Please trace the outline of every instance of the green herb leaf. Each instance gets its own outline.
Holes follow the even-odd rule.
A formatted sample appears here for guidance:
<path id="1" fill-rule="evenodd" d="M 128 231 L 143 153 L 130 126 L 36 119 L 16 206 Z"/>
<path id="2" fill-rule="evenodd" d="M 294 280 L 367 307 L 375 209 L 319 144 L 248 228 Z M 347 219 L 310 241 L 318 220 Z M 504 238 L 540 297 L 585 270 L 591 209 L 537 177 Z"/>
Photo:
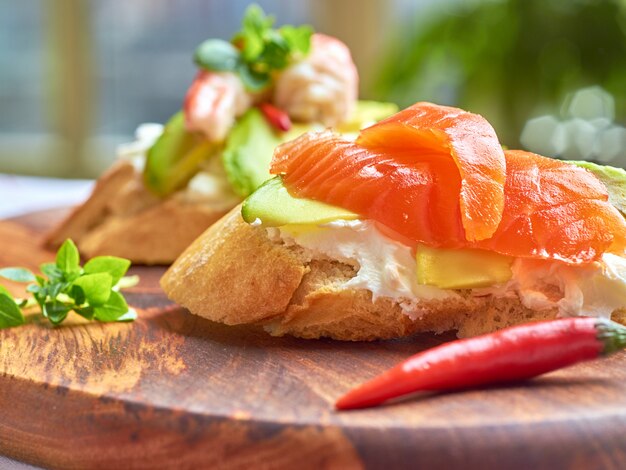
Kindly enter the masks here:
<path id="1" fill-rule="evenodd" d="M 0 295 L 0 328 L 7 328 L 21 325 L 25 323 L 24 317 L 19 307 L 4 287 Z"/>
<path id="2" fill-rule="evenodd" d="M 66 294 L 73 300 L 76 305 L 84 305 L 87 300 L 84 292 L 82 288 L 77 285 L 72 285 L 69 290 L 70 291 Z"/>
<path id="3" fill-rule="evenodd" d="M 270 30 L 275 20 L 272 16 L 266 16 L 260 6 L 253 4 L 246 9 L 242 22 L 242 30 L 233 38 L 233 42 L 242 44 L 241 48 L 243 59 L 247 62 L 253 61 L 263 52 L 264 46 L 264 37 L 267 31 Z"/>
<path id="4" fill-rule="evenodd" d="M 122 258 L 110 256 L 99 256 L 88 261 L 84 266 L 84 271 L 86 274 L 107 273 L 112 277 L 112 285 L 115 286 L 126 273 L 128 270 L 131 264 L 129 260 Z"/>
<path id="5" fill-rule="evenodd" d="M 25 283 L 30 282 L 34 282 L 36 279 L 34 274 L 29 270 L 25 268 L 13 267 L 6 268 L 0 269 L 0 277 L 1 277 L 17 282 Z"/>
<path id="6" fill-rule="evenodd" d="M 306 25 L 298 27 L 288 25 L 277 29 L 272 29 L 275 19 L 271 16 L 267 16 L 258 5 L 252 4 L 247 8 L 242 21 L 242 29 L 232 38 L 231 43 L 218 39 L 209 39 L 200 44 L 196 49 L 194 55 L 194 62 L 201 68 L 213 71 L 229 71 L 238 73 L 247 89 L 254 92 L 259 91 L 269 86 L 273 70 L 282 70 L 296 59 L 309 53 L 311 42 L 312 28 Z"/>
<path id="7" fill-rule="evenodd" d="M 54 299 L 66 288 L 66 284 L 61 282 L 56 282 L 58 283 L 51 283 L 45 286 L 44 285 L 44 290 L 41 292 Z"/>
<path id="8" fill-rule="evenodd" d="M 272 30 L 268 32 L 263 51 L 258 57 L 255 63 L 251 64 L 251 68 L 260 69 L 264 69 L 267 71 L 274 69 L 279 70 L 285 68 L 289 63 L 291 50 L 289 44 L 284 40 L 282 36 L 275 31 Z"/>
<path id="9" fill-rule="evenodd" d="M 271 77 L 269 73 L 259 73 L 252 70 L 245 64 L 241 64 L 237 71 L 245 87 L 249 90 L 254 92 L 259 91 L 267 87 L 270 83 Z"/>
<path id="10" fill-rule="evenodd" d="M 60 282 L 63 278 L 63 271 L 54 263 L 45 263 L 40 266 L 40 271 L 47 277 L 49 282 Z M 45 279 L 40 277 L 37 280 L 38 283 L 43 286 L 46 282 Z"/>
<path id="11" fill-rule="evenodd" d="M 49 321 L 55 325 L 57 325 L 64 321 L 68 314 L 71 309 L 71 307 L 61 302 L 54 300 L 43 303 L 42 312 L 45 317 L 49 319 Z"/>
<path id="12" fill-rule="evenodd" d="M 123 296 L 119 292 L 112 291 L 108 301 L 103 305 L 94 307 L 95 319 L 104 322 L 127 321 L 136 318 L 136 313 L 134 313 L 134 318 L 129 318 L 133 316 L 133 314 L 129 314 L 129 308 Z"/>
<path id="13" fill-rule="evenodd" d="M 284 38 L 293 54 L 297 53 L 305 57 L 310 52 L 311 44 L 311 37 L 313 33 L 313 28 L 308 25 L 304 25 L 297 27 L 290 25 L 285 25 L 279 29 L 280 35 Z"/>
<path id="14" fill-rule="evenodd" d="M 67 239 L 61 246 L 58 251 L 56 257 L 56 265 L 62 272 L 69 273 L 75 273 L 80 271 L 79 258 L 79 253 L 77 247 L 71 239 Z"/>
<path id="15" fill-rule="evenodd" d="M 95 311 L 94 307 L 89 306 L 87 307 L 75 307 L 74 310 L 76 313 L 88 320 L 93 320 L 95 312 Z"/>
<path id="16" fill-rule="evenodd" d="M 82 289 L 86 301 L 92 306 L 102 305 L 106 303 L 112 293 L 112 276 L 108 273 L 96 273 L 92 274 L 86 274 L 78 278 L 74 281 L 73 286 L 76 286 Z"/>
<path id="17" fill-rule="evenodd" d="M 72 310 L 88 320 L 97 319 L 101 321 L 131 321 L 137 317 L 136 311 L 129 308 L 124 298 L 118 291 L 124 285 L 138 281 L 138 277 L 124 278 L 131 261 L 121 258 L 106 256 L 96 257 L 86 263 L 84 269 L 80 266 L 78 250 L 72 241 L 67 239 L 57 253 L 56 263 L 44 263 L 39 267 L 43 275 L 35 275 L 27 269 L 15 267 L 0 269 L 0 276 L 19 282 L 30 282 L 26 289 L 32 296 L 17 303 L 5 287 L 0 286 L 0 328 L 20 325 L 25 322 L 20 307 L 31 307 L 38 303 L 42 313 L 52 324 L 57 325 L 63 322 Z"/>
<path id="18" fill-rule="evenodd" d="M 218 39 L 209 39 L 200 44 L 196 49 L 194 55 L 194 62 L 201 68 L 212 71 L 235 71 L 240 61 L 240 51 L 233 45 L 226 41 Z"/>

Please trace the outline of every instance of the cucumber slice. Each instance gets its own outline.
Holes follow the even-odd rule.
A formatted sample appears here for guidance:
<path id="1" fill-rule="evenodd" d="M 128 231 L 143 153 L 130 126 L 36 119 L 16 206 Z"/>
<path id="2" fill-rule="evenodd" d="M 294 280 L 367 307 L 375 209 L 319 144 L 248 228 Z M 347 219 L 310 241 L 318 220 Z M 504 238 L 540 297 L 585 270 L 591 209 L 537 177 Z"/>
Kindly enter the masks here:
<path id="1" fill-rule="evenodd" d="M 350 220 L 359 219 L 358 215 L 347 210 L 309 199 L 301 198 L 296 198 L 290 195 L 283 183 L 281 177 L 277 176 L 267 181 L 262 185 L 244 201 L 242 208 L 242 215 L 244 220 L 250 224 L 259 220 L 263 226 L 272 227 L 287 225 L 317 225 L 337 220 Z"/>

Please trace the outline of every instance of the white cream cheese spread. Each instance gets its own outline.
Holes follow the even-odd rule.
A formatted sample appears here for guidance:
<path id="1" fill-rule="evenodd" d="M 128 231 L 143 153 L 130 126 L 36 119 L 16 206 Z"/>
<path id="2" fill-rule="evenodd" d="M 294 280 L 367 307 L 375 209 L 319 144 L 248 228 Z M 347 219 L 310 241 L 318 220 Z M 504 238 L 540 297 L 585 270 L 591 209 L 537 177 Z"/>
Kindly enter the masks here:
<path id="1" fill-rule="evenodd" d="M 558 307 L 560 316 L 574 316 L 581 315 L 610 318 L 611 313 L 617 309 L 626 308 L 626 258 L 606 252 L 599 261 L 584 265 L 569 265 L 561 262 L 524 259 L 517 259 L 512 266 L 513 276 L 507 288 L 518 293 L 524 305 L 534 309 Z"/>
<path id="2" fill-rule="evenodd" d="M 184 196 L 187 201 L 193 202 L 210 203 L 217 208 L 228 209 L 236 205 L 240 202 L 240 198 L 233 192 L 229 182 L 224 175 L 206 171 L 200 171 L 190 180 L 184 191 Z"/>
<path id="3" fill-rule="evenodd" d="M 286 244 L 297 244 L 315 253 L 353 265 L 358 268 L 356 275 L 345 284 L 346 288 L 365 289 L 372 292 L 374 300 L 380 296 L 395 299 L 408 314 L 416 311 L 415 304 L 417 300 L 441 300 L 457 296 L 455 292 L 417 283 L 416 273 L 416 261 L 409 247 L 394 241 L 381 234 L 371 221 L 351 220 L 353 221 L 338 220 L 319 227 L 282 226 L 269 236 L 280 236 Z"/>
<path id="4" fill-rule="evenodd" d="M 279 237 L 287 244 L 297 244 L 311 251 L 355 266 L 358 270 L 356 276 L 345 284 L 345 288 L 360 288 L 370 290 L 374 297 L 388 297 L 398 301 L 406 313 L 413 317 L 419 309 L 418 305 L 421 300 L 445 299 L 458 295 L 455 291 L 417 284 L 416 274 L 417 264 L 410 248 L 383 235 L 372 222 L 359 220 L 347 221 L 340 220 L 317 227 L 284 226 L 276 229 L 268 229 L 272 237 Z M 473 290 L 474 295 L 494 295 L 500 297 L 518 296 L 525 307 L 537 310 L 557 307 L 560 316 L 575 316 L 582 315 L 608 318 L 614 310 L 626 308 L 626 258 L 607 252 L 599 261 L 584 265 L 569 265 L 560 261 L 517 258 L 512 265 L 512 278 L 506 284 Z"/>

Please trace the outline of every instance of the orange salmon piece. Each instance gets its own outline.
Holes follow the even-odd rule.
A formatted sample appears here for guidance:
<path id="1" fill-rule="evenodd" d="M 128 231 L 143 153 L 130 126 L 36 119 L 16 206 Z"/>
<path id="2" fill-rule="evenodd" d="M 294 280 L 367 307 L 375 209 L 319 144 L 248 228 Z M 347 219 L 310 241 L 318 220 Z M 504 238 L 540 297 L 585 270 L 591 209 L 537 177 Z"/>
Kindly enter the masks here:
<path id="1" fill-rule="evenodd" d="M 363 216 L 381 223 L 416 243 L 421 242 L 436 246 L 450 246 L 459 247 L 467 244 L 462 223 L 459 199 L 461 180 L 456 165 L 452 159 L 436 153 L 415 155 L 413 151 L 396 151 L 392 153 L 364 148 L 329 131 L 308 133 L 278 147 L 275 151 L 270 173 L 283 175 L 284 184 L 294 196 L 310 198 L 348 209 Z"/>
<path id="2" fill-rule="evenodd" d="M 598 259 L 604 252 L 611 251 L 622 255 L 626 247 L 626 222 L 619 212 L 608 202 L 608 194 L 603 184 L 589 171 L 567 163 L 520 150 L 505 151 L 507 166 L 507 177 L 505 189 L 505 205 L 502 221 L 492 238 L 478 242 L 473 246 L 496 251 L 509 256 L 557 259 L 571 264 L 588 262 Z"/>
<path id="3" fill-rule="evenodd" d="M 461 180 L 460 199 L 461 217 L 467 240 L 476 241 L 490 238 L 495 232 L 501 220 L 504 206 L 504 187 L 506 176 L 506 165 L 503 151 L 493 128 L 483 117 L 456 108 L 420 102 L 380 122 L 362 130 L 357 140 L 357 144 L 371 149 L 408 152 L 414 152 L 417 159 L 422 153 L 431 154 L 439 154 L 452 159 L 456 165 Z"/>

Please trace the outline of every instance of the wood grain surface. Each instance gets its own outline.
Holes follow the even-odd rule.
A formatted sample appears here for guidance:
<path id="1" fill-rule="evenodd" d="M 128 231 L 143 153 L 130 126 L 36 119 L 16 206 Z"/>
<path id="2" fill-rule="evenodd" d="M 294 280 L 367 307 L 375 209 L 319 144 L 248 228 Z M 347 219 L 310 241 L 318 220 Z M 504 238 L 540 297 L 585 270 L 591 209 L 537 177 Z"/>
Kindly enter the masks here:
<path id="1" fill-rule="evenodd" d="M 354 343 L 270 337 L 258 329 L 222 326 L 196 317 L 170 303 L 157 285 L 164 268 L 133 267 L 142 283 L 126 293 L 130 303 L 139 310 L 139 320 L 129 324 L 98 324 L 75 320 L 55 329 L 34 316 L 25 326 L 0 331 L 0 454 L 50 468 L 174 468 L 178 469 L 229 468 L 241 469 L 308 468 L 348 469 L 355 468 L 581 468 L 626 468 L 626 356 L 621 354 L 607 360 L 588 363 L 550 374 L 527 384 L 450 394 L 422 395 L 379 409 L 340 413 L 333 412 L 332 403 L 340 394 L 411 354 L 451 338 L 423 335 L 396 341 Z M 59 214 L 53 212 L 0 223 L 0 266 L 19 265 L 33 268 L 53 255 L 38 248 L 39 235 Z M 20 286 L 10 286 L 18 294 Z"/>

